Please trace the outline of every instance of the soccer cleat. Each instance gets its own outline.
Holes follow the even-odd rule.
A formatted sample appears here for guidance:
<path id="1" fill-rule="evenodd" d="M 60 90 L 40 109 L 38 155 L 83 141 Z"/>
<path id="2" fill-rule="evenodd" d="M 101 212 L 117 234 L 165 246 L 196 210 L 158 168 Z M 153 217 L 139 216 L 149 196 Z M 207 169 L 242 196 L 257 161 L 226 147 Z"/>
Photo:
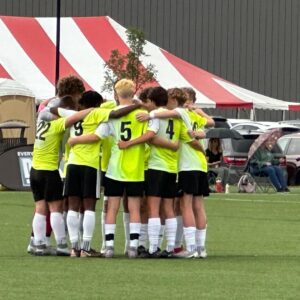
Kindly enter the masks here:
<path id="1" fill-rule="evenodd" d="M 104 255 L 106 251 L 105 245 L 102 245 L 100 252 L 103 256 Z"/>
<path id="2" fill-rule="evenodd" d="M 183 251 L 182 251 L 173 255 L 173 257 L 178 258 L 182 258 L 186 259 L 191 258 L 195 258 L 199 257 L 199 255 L 197 251 L 189 251 L 185 250 Z"/>
<path id="3" fill-rule="evenodd" d="M 41 244 L 43 245 L 39 245 L 35 246 L 34 255 L 39 256 L 46 256 L 53 255 L 53 252 L 51 247 L 47 247 L 46 244 Z"/>
<path id="4" fill-rule="evenodd" d="M 206 247 L 201 246 L 203 247 L 197 247 L 197 251 L 200 259 L 201 258 L 203 259 L 207 258 L 207 252 L 205 248 Z"/>
<path id="5" fill-rule="evenodd" d="M 27 253 L 32 254 L 34 254 L 35 250 L 35 247 L 34 242 L 32 237 L 30 240 L 30 242 L 27 248 Z"/>
<path id="6" fill-rule="evenodd" d="M 73 248 L 71 250 L 70 257 L 80 257 L 80 253 L 81 255 L 80 250 Z"/>
<path id="7" fill-rule="evenodd" d="M 133 247 L 129 247 L 128 252 L 128 258 L 137 258 L 138 254 L 138 252 L 137 248 Z"/>
<path id="8" fill-rule="evenodd" d="M 57 245 L 56 254 L 58 256 L 70 256 L 70 252 L 68 248 L 68 245 L 66 244 L 59 244 Z"/>
<path id="9" fill-rule="evenodd" d="M 148 256 L 148 252 L 146 248 L 143 246 L 139 246 L 137 249 L 138 256 L 139 258 L 143 258 Z"/>
<path id="10" fill-rule="evenodd" d="M 180 247 L 174 248 L 174 253 L 178 253 L 184 250 L 184 247 L 181 245 Z"/>
<path id="11" fill-rule="evenodd" d="M 114 255 L 114 248 L 110 246 L 105 248 L 107 249 L 106 250 L 104 256 L 106 258 L 112 258 Z"/>
<path id="12" fill-rule="evenodd" d="M 148 254 L 147 258 L 160 258 L 161 256 L 161 250 L 158 248 L 155 252 L 151 253 L 148 252 Z"/>
<path id="13" fill-rule="evenodd" d="M 165 250 L 161 252 L 160 258 L 173 258 L 174 252 L 172 251 L 168 252 L 170 251 Z"/>
<path id="14" fill-rule="evenodd" d="M 94 250 L 95 249 L 86 250 L 82 249 L 80 253 L 80 257 L 82 258 L 82 257 L 86 258 L 84 257 L 101 257 L 101 253 Z"/>

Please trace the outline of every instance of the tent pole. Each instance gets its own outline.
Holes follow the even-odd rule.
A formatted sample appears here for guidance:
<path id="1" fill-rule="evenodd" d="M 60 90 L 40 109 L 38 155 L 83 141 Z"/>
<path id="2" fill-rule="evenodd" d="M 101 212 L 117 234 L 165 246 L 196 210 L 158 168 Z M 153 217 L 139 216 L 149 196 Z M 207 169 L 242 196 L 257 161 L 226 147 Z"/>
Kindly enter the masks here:
<path id="1" fill-rule="evenodd" d="M 56 90 L 57 83 L 59 79 L 60 67 L 60 26 L 61 8 L 61 0 L 57 0 L 57 15 L 56 34 L 56 53 L 55 72 L 55 94 L 57 94 L 57 88 Z"/>
<path id="2" fill-rule="evenodd" d="M 285 112 L 287 111 L 283 110 L 282 113 L 282 120 L 284 121 L 286 117 L 286 113 Z"/>

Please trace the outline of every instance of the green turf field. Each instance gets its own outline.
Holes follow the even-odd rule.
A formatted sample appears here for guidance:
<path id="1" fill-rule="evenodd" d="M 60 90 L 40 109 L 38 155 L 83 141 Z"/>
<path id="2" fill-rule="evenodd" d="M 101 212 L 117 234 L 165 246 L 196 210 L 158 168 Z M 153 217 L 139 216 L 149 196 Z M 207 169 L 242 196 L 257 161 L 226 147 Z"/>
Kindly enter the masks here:
<path id="1" fill-rule="evenodd" d="M 209 224 L 207 246 L 209 257 L 205 260 L 196 259 L 192 260 L 128 260 L 121 255 L 123 250 L 123 229 L 121 223 L 118 224 L 116 243 L 117 257 L 113 259 L 93 258 L 33 257 L 26 253 L 33 211 L 33 202 L 30 193 L 0 192 L 0 299 L 151 299 L 300 299 L 300 189 L 292 189 L 291 194 L 214 194 L 207 199 L 206 205 Z M 98 209 L 98 221 L 93 246 L 98 249 L 100 245 L 99 204 Z"/>

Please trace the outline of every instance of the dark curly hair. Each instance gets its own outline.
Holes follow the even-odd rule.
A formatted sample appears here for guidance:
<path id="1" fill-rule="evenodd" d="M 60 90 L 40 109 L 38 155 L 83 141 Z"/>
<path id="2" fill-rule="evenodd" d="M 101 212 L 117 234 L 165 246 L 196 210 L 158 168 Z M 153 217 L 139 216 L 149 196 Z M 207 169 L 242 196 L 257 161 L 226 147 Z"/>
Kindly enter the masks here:
<path id="1" fill-rule="evenodd" d="M 57 85 L 58 97 L 62 97 L 66 95 L 71 95 L 82 94 L 85 90 L 85 88 L 82 80 L 79 78 L 73 75 L 72 75 L 61 78 L 58 82 Z"/>

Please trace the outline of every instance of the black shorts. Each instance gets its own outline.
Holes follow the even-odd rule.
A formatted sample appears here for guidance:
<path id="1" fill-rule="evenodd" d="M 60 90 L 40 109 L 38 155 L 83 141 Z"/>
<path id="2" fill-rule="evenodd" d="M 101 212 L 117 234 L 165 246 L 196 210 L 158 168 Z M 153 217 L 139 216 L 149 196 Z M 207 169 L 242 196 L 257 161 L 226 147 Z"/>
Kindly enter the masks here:
<path id="1" fill-rule="evenodd" d="M 115 197 L 122 197 L 125 192 L 128 197 L 142 197 L 144 194 L 144 181 L 138 182 L 130 182 L 126 181 L 126 182 L 114 180 L 110 178 L 106 177 L 105 178 L 105 186 L 104 195 L 110 197 L 108 196 Z"/>
<path id="2" fill-rule="evenodd" d="M 62 200 L 62 196 L 63 184 L 59 174 L 58 170 L 51 171 L 43 170 L 37 170 L 31 167 L 30 176 L 30 183 L 34 198 L 35 201 L 44 200 L 48 202 L 59 200 Z"/>
<path id="3" fill-rule="evenodd" d="M 175 173 L 169 173 L 164 171 L 158 170 L 148 169 L 146 173 L 145 180 L 145 192 L 146 196 L 154 196 L 164 198 L 175 198 L 177 194 L 177 185 L 176 180 L 177 174 Z"/>
<path id="4" fill-rule="evenodd" d="M 182 171 L 178 173 L 178 182 L 179 194 L 184 194 L 182 193 L 189 194 L 195 196 L 209 196 L 209 189 L 207 177 L 207 173 L 200 171 Z"/>
<path id="5" fill-rule="evenodd" d="M 105 182 L 106 176 L 105 178 L 106 172 L 105 171 L 101 171 L 101 180 L 100 181 L 101 187 L 105 188 Z"/>
<path id="6" fill-rule="evenodd" d="M 76 196 L 82 198 L 97 198 L 97 176 L 98 170 L 94 168 L 88 166 L 78 165 L 69 164 L 67 168 L 66 180 L 65 185 L 65 192 L 64 190 L 66 196 Z"/>

